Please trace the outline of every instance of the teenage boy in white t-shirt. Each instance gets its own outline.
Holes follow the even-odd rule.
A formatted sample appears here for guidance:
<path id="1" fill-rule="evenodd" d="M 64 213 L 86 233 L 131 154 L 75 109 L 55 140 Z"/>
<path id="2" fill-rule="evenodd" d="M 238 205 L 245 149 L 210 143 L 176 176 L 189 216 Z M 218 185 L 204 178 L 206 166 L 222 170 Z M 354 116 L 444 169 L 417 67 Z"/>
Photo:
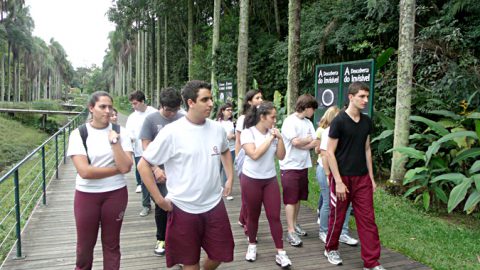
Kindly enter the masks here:
<path id="1" fill-rule="evenodd" d="M 315 130 L 312 123 L 308 118 L 311 118 L 318 107 L 318 104 L 314 97 L 308 94 L 304 94 L 298 98 L 295 108 L 296 112 L 287 117 L 284 121 L 281 129 L 286 151 L 286 155 L 284 159 L 279 161 L 281 173 L 281 178 L 283 190 L 283 198 L 285 209 L 288 228 L 287 240 L 292 246 L 297 247 L 301 246 L 302 242 L 299 236 L 305 236 L 307 233 L 297 224 L 297 220 L 300 207 L 300 200 L 308 200 L 308 170 L 312 165 L 310 154 L 309 150 L 314 148 L 319 144 L 319 140 L 315 137 Z"/>
<path id="2" fill-rule="evenodd" d="M 229 151 L 226 133 L 222 126 L 218 123 L 209 119 L 213 104 L 210 84 L 202 81 L 190 81 L 185 86 L 182 92 L 183 99 L 187 105 L 187 115 L 171 124 L 166 125 L 145 151 L 138 167 L 143 180 L 155 202 L 168 213 L 166 244 L 166 261 L 167 267 L 172 267 L 177 264 L 183 264 L 184 270 L 199 269 L 200 251 L 202 247 L 208 255 L 203 264 L 203 269 L 215 269 L 223 262 L 233 261 L 234 242 L 230 224 L 222 196 L 230 195 L 233 182 L 233 172 L 232 159 Z M 159 191 L 154 180 L 151 166 L 164 164 L 165 172 L 168 177 L 167 183 L 168 195 L 164 198 Z M 227 180 L 222 191 L 220 175 L 220 159 L 226 171 Z M 191 138 L 202 138 L 201 142 Z"/>

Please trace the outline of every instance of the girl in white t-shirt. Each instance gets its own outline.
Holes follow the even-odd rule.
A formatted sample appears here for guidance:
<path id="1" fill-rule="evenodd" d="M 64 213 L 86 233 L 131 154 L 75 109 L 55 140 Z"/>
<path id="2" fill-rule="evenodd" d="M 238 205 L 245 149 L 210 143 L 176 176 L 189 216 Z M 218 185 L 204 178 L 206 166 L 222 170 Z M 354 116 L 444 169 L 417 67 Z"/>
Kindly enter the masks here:
<path id="1" fill-rule="evenodd" d="M 319 237 L 325 244 L 327 233 L 330 209 L 329 205 L 330 201 L 330 192 L 328 180 L 328 176 L 330 172 L 328 164 L 326 151 L 327 149 L 328 136 L 331 122 L 338 114 L 340 110 L 335 105 L 326 110 L 319 123 L 319 126 L 317 130 L 317 136 L 321 141 L 320 145 L 315 150 L 319 156 L 316 173 L 317 178 L 320 188 L 319 209 L 318 207 L 319 215 Z M 347 211 L 340 238 L 340 242 L 353 246 L 358 244 L 358 240 L 351 237 L 350 238 L 348 225 L 349 223 L 351 208 L 351 204 Z M 318 136 L 320 128 L 322 129 L 320 137 Z"/>
<path id="2" fill-rule="evenodd" d="M 226 132 L 228 141 L 229 148 L 232 158 L 232 163 L 235 159 L 235 130 L 233 122 L 233 107 L 231 103 L 227 103 L 220 106 L 220 107 L 217 113 L 216 119 L 222 126 Z M 221 171 L 220 171 L 222 182 L 222 186 L 224 186 L 227 179 L 223 166 L 221 166 Z M 225 198 L 228 200 L 233 200 L 233 196 L 230 195 Z"/>
<path id="3" fill-rule="evenodd" d="M 271 102 L 265 102 L 258 106 L 251 107 L 245 118 L 245 128 L 241 134 L 241 143 L 246 155 L 242 170 L 241 178 L 242 192 L 246 200 L 247 226 L 249 244 L 245 259 L 252 262 L 256 260 L 256 240 L 259 218 L 263 204 L 270 227 L 272 237 L 278 252 L 276 256 L 276 263 L 283 267 L 291 266 L 291 262 L 283 248 L 283 231 L 280 219 L 280 212 L 281 206 L 280 195 L 275 166 L 275 157 L 281 160 L 285 157 L 285 148 L 282 136 L 279 131 L 275 128 L 276 116 L 276 110 Z"/>
<path id="4" fill-rule="evenodd" d="M 125 129 L 121 128 L 120 134 L 114 131 L 109 121 L 113 110 L 112 105 L 113 100 L 107 92 L 99 91 L 92 94 L 88 106 L 91 116 L 91 121 L 86 124 L 88 134 L 85 147 L 78 129 L 74 130 L 70 136 L 67 155 L 70 156 L 77 171 L 75 196 L 74 201 L 74 213 L 77 231 L 76 264 L 76 269 L 91 269 L 93 261 L 93 252 L 98 235 L 98 231 L 101 226 L 102 233 L 103 259 L 103 269 L 120 269 L 120 230 L 122 225 L 124 213 L 127 205 L 128 196 L 124 174 L 130 171 L 133 163 L 132 158 L 133 149 Z"/>
<path id="5" fill-rule="evenodd" d="M 243 105 L 242 115 L 238 118 L 236 127 L 235 136 L 236 140 L 235 145 L 235 156 L 238 158 L 234 161 L 238 162 L 241 159 L 239 155 L 242 147 L 240 141 L 240 135 L 244 127 L 244 123 L 245 115 L 251 106 L 257 106 L 261 104 L 263 100 L 262 93 L 258 90 L 249 90 L 245 96 L 245 101 Z M 245 199 L 242 192 L 241 199 L 241 207 L 240 211 L 238 224 L 244 228 L 245 233 L 247 233 L 246 222 L 246 215 L 247 217 L 245 206 Z M 244 152 L 240 155 L 244 157 Z M 240 174 L 241 170 L 236 173 Z M 235 166 L 236 169 L 239 166 Z M 240 185 L 241 183 L 241 177 L 240 179 Z"/>

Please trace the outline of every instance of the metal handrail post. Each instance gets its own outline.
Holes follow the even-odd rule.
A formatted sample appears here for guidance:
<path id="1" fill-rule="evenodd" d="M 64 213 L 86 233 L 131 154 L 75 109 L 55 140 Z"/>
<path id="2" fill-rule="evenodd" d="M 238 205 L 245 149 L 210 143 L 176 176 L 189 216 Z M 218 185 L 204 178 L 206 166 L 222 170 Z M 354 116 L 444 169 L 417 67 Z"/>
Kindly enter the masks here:
<path id="1" fill-rule="evenodd" d="M 18 258 L 22 258 L 21 237 L 21 223 L 20 210 L 20 206 L 19 177 L 19 173 L 17 168 L 14 173 L 14 184 L 15 192 L 14 190 L 15 200 L 15 204 L 16 224 L 16 228 L 17 248 L 16 257 Z"/>
<path id="2" fill-rule="evenodd" d="M 58 155 L 58 133 L 55 137 L 55 157 L 56 179 L 59 179 L 59 172 Z"/>
<path id="3" fill-rule="evenodd" d="M 46 171 L 45 150 L 45 146 L 43 146 L 42 149 L 42 177 L 43 181 L 42 185 L 43 191 L 43 204 L 46 205 Z"/>
<path id="4" fill-rule="evenodd" d="M 64 128 L 63 131 L 63 161 L 65 165 L 66 163 L 66 148 L 65 150 L 66 144 L 66 128 Z"/>

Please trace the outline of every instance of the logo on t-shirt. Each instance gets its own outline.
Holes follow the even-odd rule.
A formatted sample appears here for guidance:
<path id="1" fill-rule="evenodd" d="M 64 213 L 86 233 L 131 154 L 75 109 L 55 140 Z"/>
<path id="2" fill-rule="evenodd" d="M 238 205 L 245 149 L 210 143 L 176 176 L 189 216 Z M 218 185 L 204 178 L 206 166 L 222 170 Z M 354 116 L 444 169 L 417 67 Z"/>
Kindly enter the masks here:
<path id="1" fill-rule="evenodd" d="M 211 156 L 220 155 L 220 153 L 217 146 L 213 146 L 213 154 L 212 152 Z"/>
<path id="2" fill-rule="evenodd" d="M 160 124 L 161 125 L 157 125 L 157 132 L 161 132 L 160 131 L 164 126 Z"/>

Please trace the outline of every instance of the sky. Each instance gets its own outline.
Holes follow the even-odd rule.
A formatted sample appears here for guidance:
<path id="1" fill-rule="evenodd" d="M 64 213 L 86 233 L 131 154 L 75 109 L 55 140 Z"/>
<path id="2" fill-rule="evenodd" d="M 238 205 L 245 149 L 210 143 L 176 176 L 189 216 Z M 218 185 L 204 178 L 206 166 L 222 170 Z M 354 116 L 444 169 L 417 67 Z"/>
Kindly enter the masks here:
<path id="1" fill-rule="evenodd" d="M 25 0 L 26 6 L 29 6 L 31 16 L 35 24 L 33 35 L 42 38 L 48 45 L 52 37 L 62 45 L 65 50 L 69 60 L 72 64 L 74 68 L 81 67 L 90 67 L 94 64 L 101 67 L 106 50 L 108 46 L 108 33 L 114 30 L 115 25 L 108 21 L 106 14 L 108 8 L 112 6 L 112 0 Z"/>

